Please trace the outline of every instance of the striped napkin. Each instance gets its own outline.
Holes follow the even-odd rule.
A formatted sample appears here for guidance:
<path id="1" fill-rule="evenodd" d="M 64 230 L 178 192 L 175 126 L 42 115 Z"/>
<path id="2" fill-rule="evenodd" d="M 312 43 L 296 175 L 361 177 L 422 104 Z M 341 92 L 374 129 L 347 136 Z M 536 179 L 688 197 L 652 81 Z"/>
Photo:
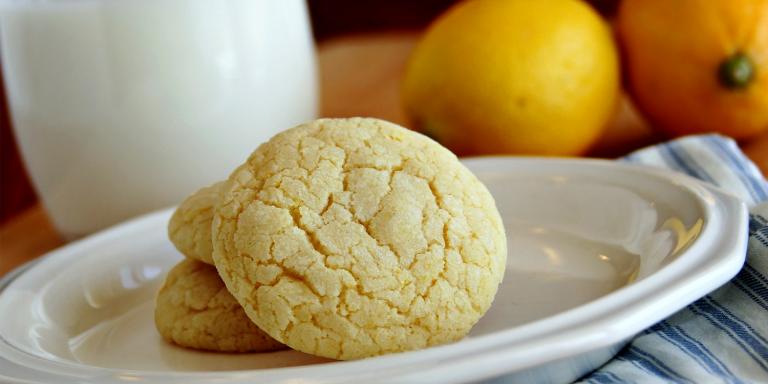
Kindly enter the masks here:
<path id="1" fill-rule="evenodd" d="M 750 208 L 749 242 L 746 264 L 735 278 L 715 291 L 636 336 L 614 359 L 580 380 L 585 383 L 768 383 L 768 183 L 755 165 L 748 160 L 731 139 L 716 135 L 702 135 L 683 138 L 634 152 L 622 159 L 628 162 L 663 167 L 684 173 L 718 186 L 741 198 Z"/>

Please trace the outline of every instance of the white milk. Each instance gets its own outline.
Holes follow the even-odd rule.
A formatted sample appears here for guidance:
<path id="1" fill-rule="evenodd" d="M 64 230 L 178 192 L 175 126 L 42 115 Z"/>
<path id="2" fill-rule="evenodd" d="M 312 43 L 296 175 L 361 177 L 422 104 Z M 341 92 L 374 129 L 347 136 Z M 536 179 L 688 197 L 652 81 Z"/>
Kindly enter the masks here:
<path id="1" fill-rule="evenodd" d="M 198 188 L 226 177 L 257 146 L 277 132 L 316 116 L 317 95 L 315 60 L 305 2 L 295 0 L 0 0 L 0 54 L 15 133 L 32 179 L 56 225 L 66 237 L 77 237 L 138 214 L 176 203 Z"/>

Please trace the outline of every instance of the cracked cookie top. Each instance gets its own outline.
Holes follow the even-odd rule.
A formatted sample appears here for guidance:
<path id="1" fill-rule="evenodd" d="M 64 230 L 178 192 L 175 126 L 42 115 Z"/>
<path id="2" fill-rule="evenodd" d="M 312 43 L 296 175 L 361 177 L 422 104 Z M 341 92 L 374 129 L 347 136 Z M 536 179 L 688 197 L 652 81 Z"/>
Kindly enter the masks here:
<path id="1" fill-rule="evenodd" d="M 214 207 L 219 197 L 219 191 L 224 182 L 219 182 L 199 190 L 186 198 L 175 210 L 168 224 L 168 237 L 179 252 L 187 257 L 213 265 L 212 254 L 211 227 Z"/>
<path id="2" fill-rule="evenodd" d="M 195 260 L 185 259 L 169 271 L 164 284 L 156 297 L 155 320 L 156 327 L 164 339 L 184 347 L 224 352 L 244 352 L 267 351 L 286 348 L 262 331 L 247 317 L 242 308 L 226 289 L 214 267 Z"/>
<path id="3" fill-rule="evenodd" d="M 382 120 L 363 118 L 317 120 L 280 133 L 258 148 L 226 181 L 215 210 L 212 230 L 215 265 L 230 292 L 241 304 L 250 318 L 273 338 L 303 352 L 336 359 L 352 359 L 414 349 L 460 340 L 489 308 L 503 275 L 506 261 L 506 240 L 501 219 L 489 191 L 451 152 L 425 136 Z"/>

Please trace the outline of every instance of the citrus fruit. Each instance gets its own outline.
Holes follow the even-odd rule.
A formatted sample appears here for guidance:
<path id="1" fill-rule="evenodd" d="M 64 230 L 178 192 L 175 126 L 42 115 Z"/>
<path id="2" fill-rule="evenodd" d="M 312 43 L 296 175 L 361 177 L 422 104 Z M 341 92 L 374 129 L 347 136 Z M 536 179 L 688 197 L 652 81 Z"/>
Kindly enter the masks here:
<path id="1" fill-rule="evenodd" d="M 597 13 L 586 4 L 577 0 L 473 0 L 456 4 L 432 24 L 413 52 L 405 73 L 402 91 L 404 106 L 417 129 L 430 136 L 460 155 L 503 153 L 558 155 L 581 155 L 598 137 L 615 108 L 619 93 L 619 74 L 617 54 L 610 29 Z"/>
<path id="2" fill-rule="evenodd" d="M 673 136 L 703 132 L 718 132 L 737 138 L 745 138 L 768 129 L 768 0 L 625 0 L 620 4 L 617 22 L 618 31 L 626 56 L 627 72 L 630 91 L 638 107 L 655 127 Z"/>

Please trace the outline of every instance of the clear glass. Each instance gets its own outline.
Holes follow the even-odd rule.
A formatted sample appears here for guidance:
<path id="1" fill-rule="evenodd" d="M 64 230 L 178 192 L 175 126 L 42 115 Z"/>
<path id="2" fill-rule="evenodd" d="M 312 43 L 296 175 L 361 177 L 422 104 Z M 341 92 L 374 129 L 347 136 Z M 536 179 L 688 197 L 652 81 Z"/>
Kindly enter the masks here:
<path id="1" fill-rule="evenodd" d="M 315 55 L 305 1 L 293 0 L 0 0 L 0 55 L 15 134 L 32 180 L 55 225 L 66 238 L 78 237 L 144 212 L 178 203 L 186 195 L 207 184 L 223 179 L 259 145 L 277 132 L 317 116 L 317 81 Z"/>

